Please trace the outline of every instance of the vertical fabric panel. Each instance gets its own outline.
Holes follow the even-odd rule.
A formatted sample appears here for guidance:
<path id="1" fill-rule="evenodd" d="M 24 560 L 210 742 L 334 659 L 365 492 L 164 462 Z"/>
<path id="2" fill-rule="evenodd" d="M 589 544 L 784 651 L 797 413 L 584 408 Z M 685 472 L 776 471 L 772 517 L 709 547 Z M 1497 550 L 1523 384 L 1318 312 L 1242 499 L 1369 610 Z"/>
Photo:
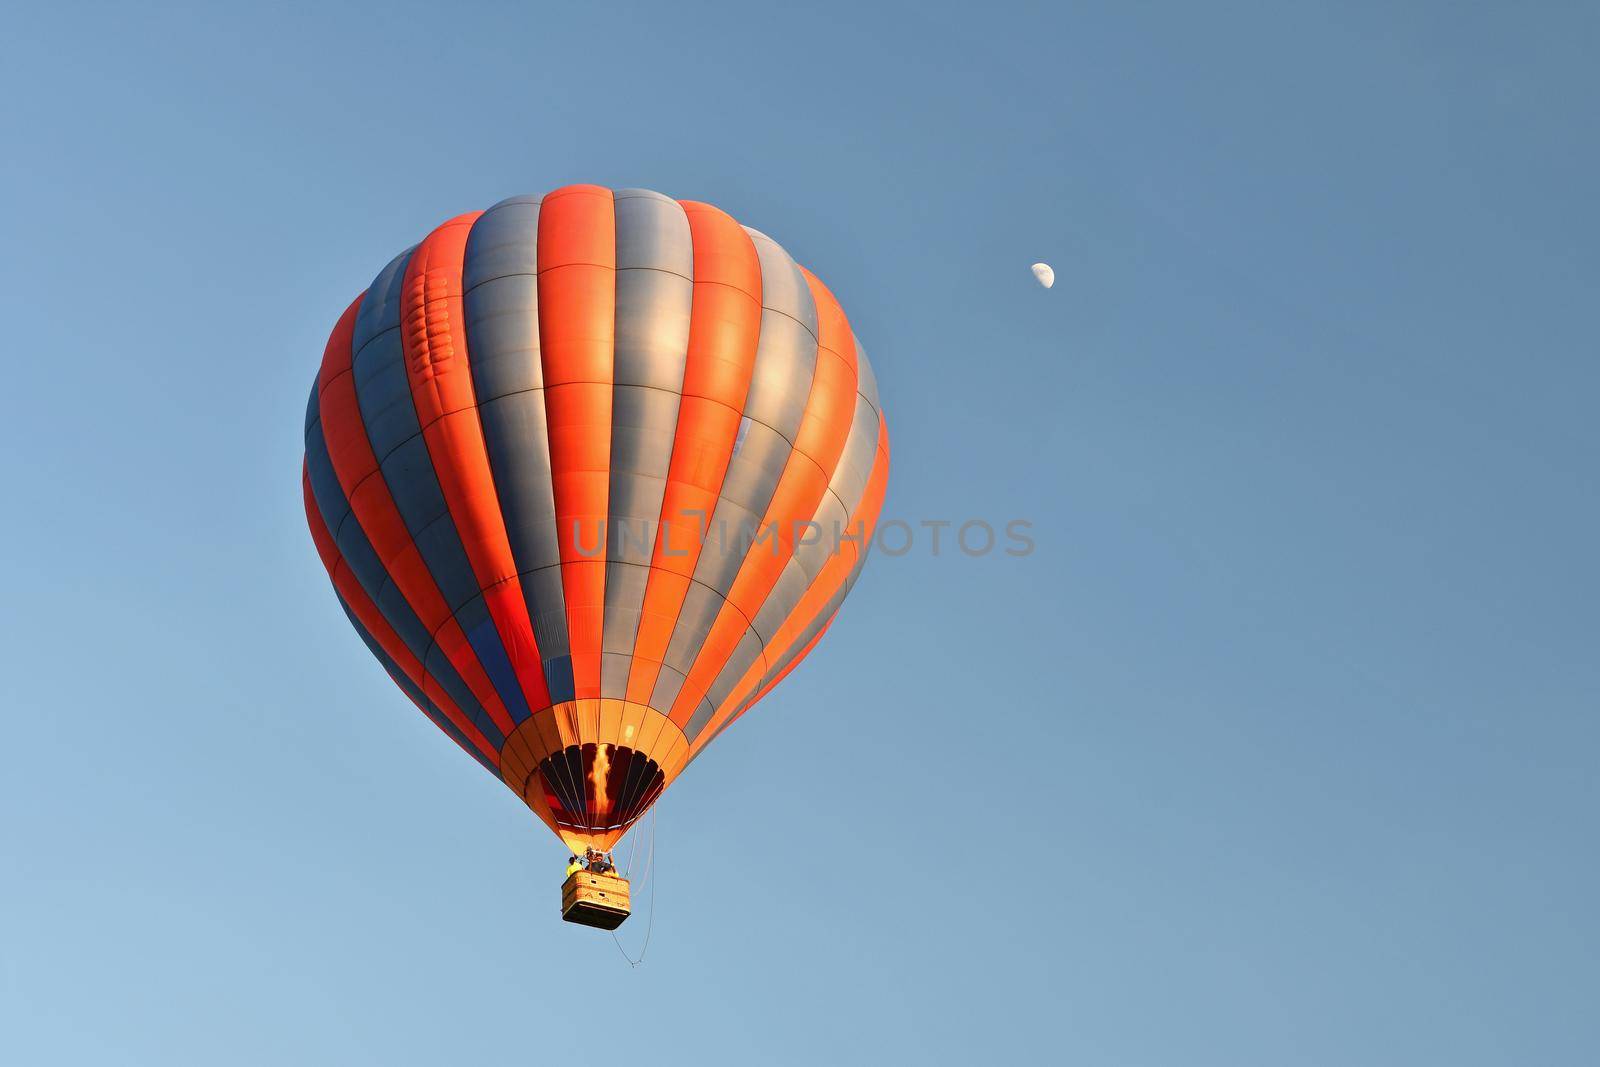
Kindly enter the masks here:
<path id="1" fill-rule="evenodd" d="M 750 624 L 793 553 L 798 539 L 808 533 L 802 525 L 813 518 L 846 444 L 856 400 L 856 363 L 853 336 L 842 310 L 824 285 L 800 269 L 810 289 L 817 318 L 817 344 L 814 367 L 791 453 L 760 520 L 760 529 L 771 532 L 773 550 L 752 551 L 743 559 L 726 601 L 669 713 L 674 722 L 685 727 L 693 717 L 700 726 L 712 714 L 707 692 L 750 629 Z M 777 271 L 792 266 L 784 256 Z"/>
<path id="2" fill-rule="evenodd" d="M 803 274 L 783 250 L 763 234 L 745 227 L 757 254 L 761 278 L 762 311 L 756 358 L 735 444 L 694 573 L 694 581 L 717 595 L 686 602 L 668 651 L 667 662 L 686 678 L 691 675 L 716 620 L 727 612 L 732 631 L 724 635 L 758 655 L 760 644 L 746 615 L 726 605 L 735 580 L 751 555 L 777 553 L 776 529 L 763 520 L 790 459 L 811 389 L 818 357 L 815 302 Z M 677 690 L 658 686 L 654 698 L 672 704 L 678 697 Z"/>
<path id="3" fill-rule="evenodd" d="M 743 713 L 797 658 L 806 654 L 815 643 L 809 639 L 830 619 L 864 566 L 884 497 L 889 466 L 889 451 L 886 421 L 879 415 L 875 464 L 861 501 L 850 518 L 851 538 L 840 542 L 839 551 L 829 557 L 817 578 L 768 644 L 767 666 L 763 674 L 758 663 L 749 668 L 708 722 L 697 724 L 697 734 L 689 740 L 700 749 L 732 719 Z"/>
<path id="4" fill-rule="evenodd" d="M 631 653 L 635 644 L 666 487 L 687 357 L 693 296 L 693 249 L 689 223 L 682 206 L 669 198 L 642 190 L 623 190 L 615 196 L 617 253 L 615 342 L 601 695 L 612 699 L 626 696 Z"/>
<path id="5" fill-rule="evenodd" d="M 540 199 L 519 196 L 494 205 L 473 224 L 465 250 L 463 276 L 467 344 L 482 430 L 527 614 L 531 622 L 550 699 L 556 702 L 574 699 L 572 672 L 550 462 L 539 326 L 537 239 Z"/>
<path id="6" fill-rule="evenodd" d="M 661 680 L 669 682 L 675 673 L 662 667 L 684 602 L 734 445 L 753 370 L 760 328 L 761 280 L 759 260 L 752 240 L 731 217 L 706 204 L 682 202 L 691 233 L 694 277 L 688 347 L 681 398 L 659 524 L 630 668 L 627 699 L 650 704 Z"/>
<path id="7" fill-rule="evenodd" d="M 751 626 L 764 645 L 775 634 L 777 626 L 793 612 L 804 592 L 831 556 L 843 545 L 841 538 L 848 533 L 849 518 L 864 496 L 878 441 L 878 413 L 863 389 L 863 380 L 859 375 L 855 415 L 845 446 L 827 489 L 811 519 L 813 526 L 805 539 L 799 540 L 777 583 L 769 590 Z M 721 706 L 737 682 L 756 660 L 744 640 L 721 669 L 706 698 L 710 705 Z M 858 367 L 865 367 L 865 355 L 858 351 Z M 870 384 L 870 369 L 866 369 L 866 381 Z M 697 725 L 691 721 L 690 731 Z"/>
<path id="8" fill-rule="evenodd" d="M 578 699 L 600 697 L 611 411 L 615 317 L 616 224 L 612 192 L 597 186 L 568 186 L 547 195 L 541 203 L 537 243 L 539 326 L 552 485 L 575 695 Z"/>

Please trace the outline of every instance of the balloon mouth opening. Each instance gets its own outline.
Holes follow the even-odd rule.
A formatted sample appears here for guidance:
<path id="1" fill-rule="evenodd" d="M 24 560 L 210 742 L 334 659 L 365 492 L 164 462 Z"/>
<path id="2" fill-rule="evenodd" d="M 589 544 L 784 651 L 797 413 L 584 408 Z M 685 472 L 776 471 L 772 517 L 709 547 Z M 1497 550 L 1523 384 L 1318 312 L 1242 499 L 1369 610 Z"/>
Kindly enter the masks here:
<path id="1" fill-rule="evenodd" d="M 655 760 L 632 748 L 604 743 L 568 746 L 545 757 L 537 766 L 545 801 L 558 828 L 584 834 L 595 834 L 627 828 L 648 808 L 665 788 L 665 774 Z"/>

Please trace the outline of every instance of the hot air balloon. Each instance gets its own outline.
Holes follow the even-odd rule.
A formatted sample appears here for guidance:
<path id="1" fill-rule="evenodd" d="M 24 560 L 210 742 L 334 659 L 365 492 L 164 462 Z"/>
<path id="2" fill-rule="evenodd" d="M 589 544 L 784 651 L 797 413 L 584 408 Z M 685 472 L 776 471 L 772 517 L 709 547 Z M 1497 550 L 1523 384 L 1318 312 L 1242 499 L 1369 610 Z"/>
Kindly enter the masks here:
<path id="1" fill-rule="evenodd" d="M 337 320 L 324 353 L 305 419 L 304 502 L 312 537 L 351 625 L 403 693 L 454 742 L 517 795 L 581 860 L 565 887 L 564 918 L 610 928 L 627 916 L 626 884 L 610 866 L 608 851 L 705 747 L 784 678 L 818 643 L 861 571 L 885 491 L 890 453 L 870 363 L 833 293 L 770 238 L 711 206 L 642 190 L 573 185 L 540 196 L 520 196 L 446 222 L 388 263 Z"/>

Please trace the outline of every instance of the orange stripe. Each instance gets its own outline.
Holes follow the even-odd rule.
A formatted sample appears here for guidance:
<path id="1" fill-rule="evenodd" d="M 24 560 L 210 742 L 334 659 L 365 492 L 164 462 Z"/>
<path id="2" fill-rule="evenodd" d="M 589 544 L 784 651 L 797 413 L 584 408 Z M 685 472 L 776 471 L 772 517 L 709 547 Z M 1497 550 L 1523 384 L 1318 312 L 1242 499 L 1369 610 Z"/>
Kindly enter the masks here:
<path id="1" fill-rule="evenodd" d="M 307 471 L 303 463 L 302 477 L 304 501 L 309 527 L 318 552 L 337 591 L 361 623 L 406 676 L 443 712 L 453 725 L 495 766 L 499 766 L 499 752 L 461 711 L 405 645 L 364 590 L 338 551 L 313 495 Z"/>
<path id="2" fill-rule="evenodd" d="M 504 704 L 447 605 L 399 513 L 373 453 L 357 399 L 352 370 L 352 333 L 362 297 L 357 298 L 341 317 L 328 341 L 319 377 L 319 410 L 330 460 L 354 515 L 393 582 L 479 702 L 497 723 L 511 721 Z"/>
<path id="3" fill-rule="evenodd" d="M 683 389 L 657 538 L 630 669 L 627 699 L 648 705 L 702 546 L 704 528 L 710 521 L 731 456 L 755 363 L 761 316 L 761 279 L 759 261 L 753 242 L 734 219 L 712 206 L 694 202 L 681 202 L 690 226 L 694 274 L 690 329 Z"/>
<path id="4" fill-rule="evenodd" d="M 743 709 L 725 719 L 714 717 L 713 721 L 720 722 L 713 732 L 703 734 L 703 740 L 697 747 L 697 752 L 702 751 L 718 736 L 730 727 L 750 708 L 760 701 L 788 676 L 803 661 L 808 657 L 831 627 L 837 616 L 837 608 L 834 613 L 809 641 L 801 652 L 793 659 L 770 681 L 763 685 L 745 704 Z"/>
<path id="5" fill-rule="evenodd" d="M 765 662 L 769 664 L 780 659 L 818 615 L 847 580 L 864 546 L 870 543 L 881 509 L 886 490 L 889 465 L 889 446 L 886 421 L 880 412 L 878 439 L 874 464 L 860 502 L 850 518 L 848 532 L 854 535 L 859 527 L 862 541 L 859 545 L 853 541 L 842 542 L 839 553 L 830 558 L 789 616 L 778 628 L 766 650 Z M 740 715 L 771 689 L 771 684 L 747 698 L 758 685 L 767 668 L 759 658 L 747 671 L 696 737 L 695 750 L 700 750 L 715 736 L 724 720 Z M 816 645 L 813 641 L 794 662 L 801 660 Z"/>
<path id="6" fill-rule="evenodd" d="M 770 681 L 763 685 L 749 701 L 752 706 L 761 700 L 788 676 L 818 645 L 837 617 L 837 608 L 834 615 L 817 631 L 798 655 L 793 659 Z"/>
<path id="7" fill-rule="evenodd" d="M 774 533 L 772 547 L 750 550 L 671 710 L 671 719 L 681 727 L 685 726 L 729 659 L 793 555 L 797 538 L 810 532 L 803 525 L 815 516 L 845 447 L 854 418 L 857 400 L 857 362 L 853 334 L 846 316 L 832 295 L 809 271 L 802 269 L 817 308 L 819 344 L 814 374 L 794 446 L 759 528 Z"/>
<path id="8" fill-rule="evenodd" d="M 408 263 L 403 282 L 401 336 L 407 375 L 429 456 L 459 538 L 530 709 L 550 704 L 539 650 L 528 617 L 489 462 L 479 418 L 465 340 L 461 276 L 467 235 L 480 212 L 456 217 L 433 231 L 418 247 Z M 505 733 L 514 727 L 502 703 L 486 708 Z"/>
<path id="9" fill-rule="evenodd" d="M 598 186 L 576 184 L 550 193 L 541 201 L 537 239 L 539 328 L 552 483 L 575 698 L 600 697 L 606 552 L 604 542 L 608 506 L 615 313 L 615 211 L 612 191 Z"/>

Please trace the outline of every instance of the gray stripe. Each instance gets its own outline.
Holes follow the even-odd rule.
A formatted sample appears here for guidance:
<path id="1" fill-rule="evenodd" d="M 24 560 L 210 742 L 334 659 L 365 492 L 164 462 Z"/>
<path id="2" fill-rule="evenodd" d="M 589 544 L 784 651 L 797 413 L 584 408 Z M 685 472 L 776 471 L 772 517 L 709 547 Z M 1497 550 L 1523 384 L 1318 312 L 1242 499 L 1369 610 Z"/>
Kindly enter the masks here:
<path id="1" fill-rule="evenodd" d="M 728 465 L 693 578 L 716 595 L 698 597 L 695 614 L 680 613 L 666 659 L 687 673 L 747 558 L 753 552 L 774 552 L 777 532 L 761 526 L 792 455 L 818 361 L 818 324 L 810 286 L 790 255 L 763 233 L 746 227 L 762 270 L 762 320 L 738 444 Z M 737 649 L 717 674 L 721 677 L 742 661 L 741 674 L 762 652 L 762 639 L 747 621 Z M 690 719 L 697 730 L 711 713 L 709 700 Z"/>
<path id="2" fill-rule="evenodd" d="M 645 590 L 650 573 L 649 565 L 636 565 L 611 559 L 607 569 L 607 598 L 606 623 L 603 639 L 603 652 L 631 656 L 639 623 Z M 621 697 L 626 692 L 602 695 Z"/>
<path id="3" fill-rule="evenodd" d="M 464 294 L 464 309 L 475 395 L 480 406 L 492 400 L 522 392 L 543 389 L 542 365 L 538 327 L 538 280 L 533 275 L 512 275 L 486 281 Z"/>
<path id="4" fill-rule="evenodd" d="M 815 333 L 815 308 L 807 285 L 792 260 L 771 240 L 756 234 L 755 244 L 762 272 L 763 311 L 751 383 L 744 409 L 743 439 L 732 458 L 719 494 L 718 517 L 723 513 L 722 501 L 727 501 L 760 519 L 764 516 L 786 465 L 805 410 L 818 355 Z M 725 560 L 702 556 L 695 577 L 725 594 L 743 558 L 741 553 L 729 572 Z"/>
<path id="5" fill-rule="evenodd" d="M 634 386 L 617 385 L 613 393 L 609 512 L 611 523 L 607 541 L 609 558 L 643 564 L 650 563 L 665 488 L 679 403 L 678 394 Z"/>
<path id="6" fill-rule="evenodd" d="M 817 313 L 809 284 L 795 262 L 779 244 L 763 233 L 749 227 L 743 227 L 752 239 L 761 264 L 764 307 L 784 313 L 794 319 L 810 333 L 814 341 L 818 334 Z"/>
<path id="7" fill-rule="evenodd" d="M 808 283 L 790 256 L 770 238 L 749 229 L 761 268 L 763 310 L 758 353 L 743 414 L 776 430 L 793 444 L 805 409 L 818 355 L 817 311 Z"/>
<path id="8" fill-rule="evenodd" d="M 761 340 L 744 409 L 745 415 L 772 428 L 790 443 L 794 442 L 806 409 L 818 354 L 818 347 L 814 336 L 787 315 L 767 309 L 762 312 L 760 335 Z"/>
<path id="9" fill-rule="evenodd" d="M 521 391 L 543 388 L 538 323 L 537 255 L 538 198 L 520 197 L 498 203 L 478 218 L 469 234 L 463 262 L 464 310 L 475 393 L 480 406 L 487 401 Z"/>
<path id="10" fill-rule="evenodd" d="M 684 674 L 670 664 L 664 663 L 660 665 L 656 683 L 649 702 L 650 706 L 665 713 L 670 710 L 671 705 L 686 680 Z M 691 586 L 691 591 L 699 587 Z"/>
<path id="11" fill-rule="evenodd" d="M 489 208 L 474 222 L 468 241 L 462 275 L 463 288 L 468 291 L 488 280 L 517 275 L 533 275 L 537 273 L 537 228 L 541 198 L 537 196 L 518 196 L 503 200 Z"/>
<path id="12" fill-rule="evenodd" d="M 804 629 L 783 655 L 771 665 L 752 690 L 752 698 L 790 665 L 810 643 L 839 609 L 853 588 L 861 573 L 867 558 L 864 553 L 855 563 L 850 574 L 842 585 Z M 707 744 L 726 729 L 737 716 L 750 706 L 751 699 L 747 699 L 726 718 Z"/>
<path id="13" fill-rule="evenodd" d="M 847 579 L 801 633 L 799 637 L 777 661 L 769 666 L 757 690 L 779 674 L 799 654 L 833 614 L 838 610 L 858 579 L 870 555 L 870 543 L 863 545 Z"/>
<path id="14" fill-rule="evenodd" d="M 548 665 L 570 655 L 553 494 L 540 347 L 537 260 L 539 197 L 515 197 L 496 204 L 476 220 L 469 234 L 463 262 L 464 310 L 467 347 L 487 452 L 524 601 L 549 682 L 556 681 Z"/>
<path id="15" fill-rule="evenodd" d="M 798 545 L 779 580 L 767 596 L 750 627 L 762 642 L 768 641 L 794 609 L 827 562 L 843 544 L 841 537 L 852 532 L 848 528 L 849 518 L 863 498 L 875 454 L 878 435 L 878 412 L 861 386 L 863 381 L 871 388 L 871 373 L 858 349 L 858 366 L 866 367 L 866 377 L 858 376 L 858 389 L 852 425 L 838 465 L 812 519 L 821 530 L 806 531 L 804 544 Z M 760 653 L 748 651 L 744 642 L 723 667 L 707 693 L 712 705 L 721 706 Z"/>
<path id="16" fill-rule="evenodd" d="M 748 228 L 761 268 L 763 305 L 757 351 L 739 439 L 727 470 L 694 573 L 695 581 L 718 595 L 700 599 L 698 606 L 715 618 L 750 553 L 775 550 L 774 532 L 761 526 L 793 450 L 793 444 L 805 412 L 818 357 L 816 310 L 807 282 L 789 255 L 768 237 Z M 699 615 L 680 614 L 666 659 L 687 674 L 698 656 L 704 639 Z M 760 640 L 747 628 L 740 645 Z"/>
<path id="17" fill-rule="evenodd" d="M 764 645 L 770 643 L 785 620 L 810 586 L 815 576 L 807 572 L 798 558 L 791 557 L 786 563 L 780 578 L 752 623 L 753 628 L 761 638 Z"/>
<path id="18" fill-rule="evenodd" d="M 852 512 L 864 493 L 870 475 L 878 441 L 879 415 L 863 394 L 858 393 L 855 413 L 849 436 L 829 484 L 830 491 L 838 500 L 847 515 Z"/>
<path id="19" fill-rule="evenodd" d="M 706 529 L 693 577 L 695 581 L 713 590 L 721 597 L 726 597 L 743 563 L 752 550 L 771 552 L 771 532 L 762 529 L 761 524 L 765 509 L 765 500 L 761 502 L 759 511 L 748 508 L 726 496 L 720 496 L 711 520 Z M 766 536 L 764 540 L 757 546 L 757 538 Z M 730 477 L 735 472 L 730 464 Z"/>
<path id="20" fill-rule="evenodd" d="M 566 614 L 564 610 L 559 612 L 543 611 L 530 614 L 530 619 L 542 657 L 547 664 L 563 657 L 570 659 Z M 537 604 L 564 603 L 564 589 L 560 565 L 556 565 L 519 574 L 525 601 Z"/>
<path id="21" fill-rule="evenodd" d="M 602 697 L 626 696 L 627 660 L 635 643 L 671 457 L 687 355 L 693 291 L 692 238 L 685 213 L 674 200 L 646 190 L 622 190 L 615 195 L 617 273 L 608 509 L 607 561 L 602 647 Z"/>
<path id="22" fill-rule="evenodd" d="M 747 629 L 724 668 L 719 674 L 718 680 L 732 672 L 733 677 L 726 687 L 731 688 L 750 666 L 762 654 L 763 642 L 753 630 Z M 720 700 L 715 684 L 685 725 L 685 738 L 692 742 L 709 720 Z M 743 664 L 738 666 L 735 673 L 735 664 Z"/>
<path id="23" fill-rule="evenodd" d="M 651 697 L 650 706 L 663 711 L 670 709 L 709 632 L 724 601 L 723 596 L 694 581 L 686 592 L 664 660 L 663 668 Z"/>
<path id="24" fill-rule="evenodd" d="M 708 699 L 702 699 L 693 714 L 685 725 L 685 740 L 691 743 L 704 727 L 714 713 L 714 707 Z"/>
<path id="25" fill-rule="evenodd" d="M 490 463 L 493 470 L 511 549 L 519 574 L 560 564 L 559 548 L 550 475 L 546 417 L 542 389 L 516 393 L 479 406 Z"/>
<path id="26" fill-rule="evenodd" d="M 638 268 L 670 271 L 686 279 L 692 279 L 692 242 L 687 218 L 680 205 L 670 197 L 649 190 L 626 189 L 615 192 L 617 270 Z"/>
<path id="27" fill-rule="evenodd" d="M 864 396 L 876 415 L 881 413 L 881 408 L 875 374 L 859 338 L 852 333 L 857 357 L 857 392 Z"/>
<path id="28" fill-rule="evenodd" d="M 755 691 L 768 684 L 792 663 L 810 643 L 840 608 L 857 582 L 867 561 L 868 555 L 864 553 L 855 562 L 846 580 L 800 634 L 798 638 L 768 670 Z"/>
<path id="29" fill-rule="evenodd" d="M 628 653 L 602 652 L 602 673 L 601 682 L 603 694 L 621 693 L 625 695 L 627 684 L 633 661 L 630 648 Z"/>

